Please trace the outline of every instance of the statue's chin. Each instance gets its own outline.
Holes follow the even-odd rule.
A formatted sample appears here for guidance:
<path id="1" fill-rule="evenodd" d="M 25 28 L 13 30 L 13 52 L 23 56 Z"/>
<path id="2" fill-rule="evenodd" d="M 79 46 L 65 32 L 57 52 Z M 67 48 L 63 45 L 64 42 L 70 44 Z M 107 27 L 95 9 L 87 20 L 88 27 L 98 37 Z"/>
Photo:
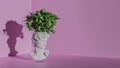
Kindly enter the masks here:
<path id="1" fill-rule="evenodd" d="M 48 49 L 47 51 L 46 49 L 43 54 L 39 55 L 36 55 L 38 54 L 33 52 L 30 54 L 33 59 L 38 61 L 42 61 L 48 57 L 49 53 Z"/>

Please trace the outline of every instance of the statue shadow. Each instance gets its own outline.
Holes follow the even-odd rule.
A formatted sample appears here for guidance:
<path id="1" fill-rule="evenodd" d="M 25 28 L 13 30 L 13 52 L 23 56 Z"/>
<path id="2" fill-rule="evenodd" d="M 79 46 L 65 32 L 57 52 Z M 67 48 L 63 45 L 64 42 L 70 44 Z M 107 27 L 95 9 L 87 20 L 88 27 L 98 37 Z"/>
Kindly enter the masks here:
<path id="1" fill-rule="evenodd" d="M 6 27 L 6 29 L 3 29 L 4 34 L 7 34 L 9 37 L 7 41 L 7 43 L 10 51 L 11 52 L 7 55 L 11 57 L 12 56 L 16 56 L 17 52 L 18 53 L 15 48 L 16 47 L 17 37 L 20 37 L 22 40 L 24 38 L 23 31 L 22 33 L 23 26 L 17 23 L 16 21 L 10 20 L 11 21 L 7 21 L 5 25 Z"/>

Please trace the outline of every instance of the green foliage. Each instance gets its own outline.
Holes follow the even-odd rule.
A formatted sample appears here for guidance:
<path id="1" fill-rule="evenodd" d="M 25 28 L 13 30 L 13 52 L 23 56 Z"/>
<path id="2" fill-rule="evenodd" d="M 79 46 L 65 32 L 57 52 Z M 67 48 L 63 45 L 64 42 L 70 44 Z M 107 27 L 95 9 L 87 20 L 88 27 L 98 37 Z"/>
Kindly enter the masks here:
<path id="1" fill-rule="evenodd" d="M 26 24 L 27 26 L 30 30 L 33 29 L 36 31 L 34 32 L 45 32 L 49 33 L 50 32 L 55 33 L 54 27 L 56 24 L 58 19 L 59 19 L 57 15 L 51 12 L 46 11 L 45 9 L 41 9 L 40 11 L 36 11 L 35 13 L 29 13 L 31 14 L 26 16 L 27 20 L 26 18 L 27 23 Z"/>

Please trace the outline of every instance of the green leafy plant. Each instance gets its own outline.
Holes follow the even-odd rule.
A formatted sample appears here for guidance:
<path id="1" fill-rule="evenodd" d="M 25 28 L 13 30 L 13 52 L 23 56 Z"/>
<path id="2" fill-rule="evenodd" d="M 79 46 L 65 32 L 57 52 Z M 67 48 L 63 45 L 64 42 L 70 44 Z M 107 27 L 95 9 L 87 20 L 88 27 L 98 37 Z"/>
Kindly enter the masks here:
<path id="1" fill-rule="evenodd" d="M 27 23 L 26 24 L 27 26 L 30 30 L 33 29 L 36 31 L 34 32 L 45 32 L 49 33 L 50 32 L 55 33 L 54 27 L 56 24 L 58 19 L 59 19 L 57 15 L 56 14 L 45 10 L 46 9 L 42 9 L 38 11 L 37 11 L 34 13 L 29 13 L 31 14 L 26 16 L 27 20 L 26 18 Z"/>

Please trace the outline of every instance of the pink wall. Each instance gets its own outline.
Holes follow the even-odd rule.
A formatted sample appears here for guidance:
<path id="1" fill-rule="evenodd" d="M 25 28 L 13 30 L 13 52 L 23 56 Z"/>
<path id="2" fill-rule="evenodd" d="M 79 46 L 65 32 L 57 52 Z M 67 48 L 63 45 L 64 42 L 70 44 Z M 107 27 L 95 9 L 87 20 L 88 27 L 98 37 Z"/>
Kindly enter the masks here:
<path id="1" fill-rule="evenodd" d="M 120 49 L 120 9 L 120 0 L 33 0 L 33 4 L 32 9 L 34 11 L 38 10 L 42 8 L 46 8 L 47 10 L 52 11 L 58 14 L 61 19 L 60 21 L 59 19 L 57 26 L 55 27 L 56 31 L 57 31 L 55 35 L 51 35 L 51 36 L 48 43 L 47 48 L 51 50 L 51 53 L 62 54 L 75 55 L 86 56 L 105 57 L 109 57 L 120 58 L 120 53 L 119 55 Z"/>
<path id="2" fill-rule="evenodd" d="M 22 21 L 25 20 L 25 16 L 29 13 L 27 12 L 31 12 L 31 7 L 32 5 L 31 0 L 0 0 L 0 57 L 4 57 L 8 55 L 9 51 L 8 44 L 7 45 L 7 40 L 9 36 L 5 35 L 2 30 L 6 28 L 5 27 L 6 22 L 10 20 L 17 21 L 17 23 L 21 24 L 22 26 L 23 24 L 23 28 L 22 32 L 24 33 L 24 39 L 17 38 L 16 49 L 19 53 L 20 54 L 22 54 L 27 53 L 31 51 L 31 33 L 27 30 L 25 26 L 25 22 Z"/>
<path id="3" fill-rule="evenodd" d="M 109 57 L 120 58 L 120 53 L 119 55 L 120 47 L 120 30 L 119 32 L 120 26 L 120 19 L 118 19 L 120 16 L 120 9 L 119 5 L 120 1 L 118 0 L 68 0 L 70 1 L 64 0 L 32 0 L 32 3 L 31 0 L 14 0 L 10 1 L 6 0 L 0 0 L 0 46 L 0 57 L 4 57 L 8 55 L 9 51 L 9 49 L 7 43 L 8 36 L 4 34 L 2 30 L 5 28 L 5 23 L 6 25 L 7 20 L 11 20 L 18 21 L 16 22 L 23 25 L 23 27 L 24 39 L 17 38 L 16 49 L 19 53 L 20 54 L 27 53 L 31 51 L 31 36 L 32 36 L 31 32 L 29 32 L 25 26 L 25 22 L 23 22 L 23 21 L 28 13 L 31 12 L 31 8 L 34 11 L 38 10 L 42 8 L 46 8 L 47 10 L 52 11 L 58 14 L 61 19 L 62 20 L 59 20 L 57 25 L 55 28 L 57 32 L 55 33 L 57 34 L 51 35 L 51 36 L 48 42 L 47 49 L 48 49 L 52 52 L 50 53 L 61 54 L 73 55 L 88 56 L 105 57 Z"/>

